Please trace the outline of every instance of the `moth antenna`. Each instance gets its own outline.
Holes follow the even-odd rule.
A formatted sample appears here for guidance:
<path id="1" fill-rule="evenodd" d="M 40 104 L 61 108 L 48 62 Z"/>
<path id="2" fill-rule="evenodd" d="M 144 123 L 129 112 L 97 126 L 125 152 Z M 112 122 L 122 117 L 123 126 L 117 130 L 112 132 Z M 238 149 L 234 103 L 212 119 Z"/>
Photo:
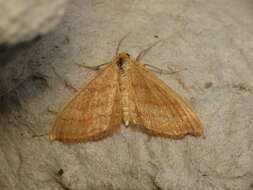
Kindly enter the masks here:
<path id="1" fill-rule="evenodd" d="M 117 45 L 115 56 L 117 56 L 119 52 L 119 49 L 122 43 L 130 34 L 130 32 L 127 33 L 127 34 L 122 37 L 119 41 Z"/>
<path id="2" fill-rule="evenodd" d="M 152 44 L 148 47 L 145 49 L 144 49 L 141 51 L 140 52 L 137 57 L 136 60 L 137 61 L 138 61 L 142 58 L 155 46 L 163 40 L 159 40 L 157 41 L 156 42 Z"/>

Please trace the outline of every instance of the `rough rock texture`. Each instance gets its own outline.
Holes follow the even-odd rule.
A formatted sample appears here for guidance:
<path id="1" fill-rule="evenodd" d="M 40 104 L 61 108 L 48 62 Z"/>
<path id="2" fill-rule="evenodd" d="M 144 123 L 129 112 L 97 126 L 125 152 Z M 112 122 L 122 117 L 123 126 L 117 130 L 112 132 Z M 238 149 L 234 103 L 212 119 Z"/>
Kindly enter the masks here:
<path id="1" fill-rule="evenodd" d="M 160 190 L 253 190 L 253 132 L 252 128 L 253 118 L 253 34 L 253 2 L 249 0 L 242 1 L 220 0 L 209 1 L 205 0 L 149 0 L 124 1 L 116 0 L 74 0 L 69 6 L 63 23 L 57 30 L 34 44 L 33 48 L 25 51 L 2 68 L 0 77 L 4 76 L 3 68 L 6 72 L 12 69 L 13 73 L 12 83 L 16 83 L 15 89 L 1 97 L 0 112 L 0 186 L 2 190 L 64 189 L 75 190 L 103 189 L 108 190 L 116 189 L 143 190 L 155 189 Z M 130 30 L 132 33 L 122 46 L 122 50 L 127 51 L 133 56 L 158 38 L 165 40 L 154 48 L 142 61 L 163 68 L 187 68 L 188 70 L 172 75 L 158 75 L 187 100 L 200 117 L 205 130 L 205 136 L 198 138 L 189 136 L 181 140 L 174 140 L 148 136 L 132 129 L 122 127 L 119 132 L 100 141 L 68 146 L 57 142 L 50 143 L 47 136 L 39 136 L 49 132 L 55 117 L 54 113 L 74 92 L 84 82 L 96 72 L 78 67 L 75 62 L 95 65 L 110 60 L 114 54 L 117 41 Z M 4 86 L 10 83 L 3 80 L 0 85 Z M 25 72 L 30 77 L 23 77 Z"/>
<path id="2" fill-rule="evenodd" d="M 66 0 L 56 0 L 52 1 L 48 0 L 21 0 L 17 1 L 13 0 L 3 1 L 5 0 L 0 0 L 0 67 L 0 83 L 4 83 L 1 80 L 4 80 L 5 85 L 0 86 L 0 94 L 8 92 L 15 87 L 18 81 L 15 79 L 24 79 L 31 75 L 31 73 L 27 71 L 27 62 L 22 59 L 23 65 L 19 65 L 20 61 L 15 60 L 8 66 L 5 65 L 12 60 L 18 54 L 28 48 L 41 36 L 56 28 L 56 27 L 61 21 L 64 14 L 67 2 Z"/>
<path id="3" fill-rule="evenodd" d="M 65 8 L 66 0 L 53 0 L 55 1 L 47 0 L 18 0 L 20 1 L 12 0 L 4 1 L 6 0 L 0 0 L 0 44 L 10 44 L 27 41 L 32 39 L 37 36 L 45 34 L 53 29 L 60 21 L 64 13 Z"/>

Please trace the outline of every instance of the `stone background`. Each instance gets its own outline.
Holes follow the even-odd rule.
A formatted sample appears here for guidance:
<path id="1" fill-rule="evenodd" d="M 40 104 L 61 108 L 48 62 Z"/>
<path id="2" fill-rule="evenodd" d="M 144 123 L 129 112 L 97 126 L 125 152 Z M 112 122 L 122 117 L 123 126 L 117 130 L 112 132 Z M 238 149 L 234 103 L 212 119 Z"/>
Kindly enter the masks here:
<path id="1" fill-rule="evenodd" d="M 249 0 L 238 1 L 234 0 L 133 0 L 129 1 L 111 0 L 75 0 L 69 1 L 64 18 L 56 30 L 35 41 L 31 41 L 29 47 L 22 48 L 9 60 L 0 62 L 0 184 L 1 190 L 42 190 L 46 189 L 73 190 L 90 190 L 95 189 L 114 190 L 154 190 L 253 190 L 253 62 L 253 1 Z M 99 141 L 67 146 L 57 142 L 50 143 L 46 134 L 50 131 L 57 110 L 75 91 L 96 72 L 79 67 L 74 63 L 101 64 L 113 58 L 117 42 L 128 32 L 132 33 L 123 44 L 120 50 L 129 52 L 133 57 L 141 50 L 158 39 L 164 40 L 149 52 L 142 62 L 163 68 L 171 67 L 177 69 L 185 68 L 189 70 L 171 75 L 157 75 L 183 96 L 199 116 L 205 129 L 205 136 L 198 138 L 188 136 L 180 141 L 150 136 L 123 126 L 120 131 L 109 137 Z M 40 29 L 35 15 L 43 16 L 45 12 L 31 8 L 31 14 L 20 14 L 18 23 L 25 19 L 35 29 L 31 32 L 19 29 L 21 35 L 13 35 L 15 30 L 7 30 L 2 34 L 3 26 L 15 27 L 1 15 L 0 29 L 1 33 L 0 38 L 1 43 L 16 43 L 26 41 L 53 29 L 49 23 L 47 29 Z M 13 9 L 23 10 L 20 2 Z M 50 12 L 59 14 L 51 6 Z M 58 23 L 53 17 L 52 23 Z M 62 8 L 55 8 L 61 13 Z M 45 0 L 41 2 L 51 3 Z M 48 10 L 50 6 L 42 10 Z"/>

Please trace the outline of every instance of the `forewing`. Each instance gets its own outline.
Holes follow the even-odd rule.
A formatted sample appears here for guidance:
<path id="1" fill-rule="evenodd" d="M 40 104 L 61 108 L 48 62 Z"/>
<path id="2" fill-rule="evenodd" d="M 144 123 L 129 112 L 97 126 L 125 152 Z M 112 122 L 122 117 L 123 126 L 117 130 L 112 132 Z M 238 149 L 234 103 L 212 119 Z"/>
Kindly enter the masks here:
<path id="1" fill-rule="evenodd" d="M 109 64 L 107 67 L 97 73 L 95 77 L 83 88 L 73 96 L 57 115 L 55 123 L 50 135 L 50 140 L 58 140 L 64 143 L 76 143 L 83 142 L 89 140 L 94 140 L 99 139 L 109 134 L 120 127 L 121 119 L 120 99 L 118 79 L 119 75 L 117 69 L 117 67 L 113 64 Z"/>
<path id="2" fill-rule="evenodd" d="M 129 78 L 131 87 L 129 92 L 132 105 L 131 121 L 132 125 L 152 135 L 156 135 L 173 138 L 181 138 L 188 134 L 199 136 L 203 134 L 203 129 L 197 116 L 184 101 L 184 100 L 162 81 L 155 76 L 154 74 L 147 70 L 141 65 L 139 63 L 135 62 L 132 67 L 131 71 L 129 73 Z"/>

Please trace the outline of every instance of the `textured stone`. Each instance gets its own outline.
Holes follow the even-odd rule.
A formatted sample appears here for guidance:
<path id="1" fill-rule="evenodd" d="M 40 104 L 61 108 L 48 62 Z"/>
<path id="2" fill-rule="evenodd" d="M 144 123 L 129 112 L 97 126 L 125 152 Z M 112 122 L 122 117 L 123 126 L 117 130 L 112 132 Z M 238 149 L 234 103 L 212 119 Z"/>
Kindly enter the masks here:
<path id="1" fill-rule="evenodd" d="M 64 14 L 66 0 L 56 0 L 52 1 L 48 0 L 18 0 L 20 1 L 12 0 L 4 1 L 6 0 L 0 0 L 0 44 L 4 43 L 5 44 L 12 44 L 27 41 L 32 39 L 40 35 L 43 35 L 54 29 L 61 19 Z"/>
<path id="2" fill-rule="evenodd" d="M 0 83 L 0 96 L 7 93 L 21 84 L 25 79 L 34 73 L 29 67 L 29 63 L 30 57 L 22 57 L 23 53 L 37 41 L 42 36 L 56 28 L 62 19 L 64 15 L 65 9 L 67 2 L 66 0 L 56 0 L 52 1 L 48 0 L 21 0 L 17 1 L 13 0 L 3 1 L 5 0 L 0 0 L 0 70 L 0 80 L 5 82 Z M 21 60 L 17 62 L 18 59 L 22 59 Z M 29 70 L 32 72 L 31 74 Z"/>

